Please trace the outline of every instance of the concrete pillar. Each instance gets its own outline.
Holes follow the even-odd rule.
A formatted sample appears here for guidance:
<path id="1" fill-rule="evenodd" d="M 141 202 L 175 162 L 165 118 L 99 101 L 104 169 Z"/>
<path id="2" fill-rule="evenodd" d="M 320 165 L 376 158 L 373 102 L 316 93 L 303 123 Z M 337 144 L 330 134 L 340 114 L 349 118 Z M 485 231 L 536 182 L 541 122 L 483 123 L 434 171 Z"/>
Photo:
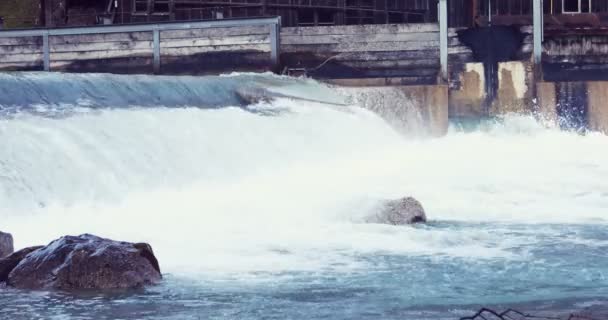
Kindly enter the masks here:
<path id="1" fill-rule="evenodd" d="M 42 49 L 43 57 L 43 67 L 44 71 L 51 71 L 50 68 L 50 46 L 49 35 L 48 31 L 45 30 L 43 36 L 42 35 L 43 43 L 43 51 Z"/>
<path id="2" fill-rule="evenodd" d="M 536 114 L 539 119 L 545 124 L 549 126 L 557 126 L 558 122 L 557 105 L 556 92 L 556 88 L 555 83 L 551 82 L 536 82 L 537 107 Z"/>
<path id="3" fill-rule="evenodd" d="M 275 68 L 279 66 L 280 60 L 280 49 L 281 27 L 281 17 L 278 17 L 279 20 L 278 23 L 270 26 L 271 55 L 271 59 L 273 63 Z"/>
<path id="4" fill-rule="evenodd" d="M 448 27 L 447 0 L 440 0 L 438 6 L 439 6 L 438 10 L 439 14 L 438 16 L 440 33 L 440 55 L 441 73 L 441 77 L 444 82 L 448 80 Z"/>
<path id="5" fill-rule="evenodd" d="M 153 32 L 153 70 L 155 74 L 159 74 L 160 73 L 161 63 L 160 58 L 161 53 L 160 46 L 160 31 L 156 28 Z"/>
<path id="6" fill-rule="evenodd" d="M 608 108 L 606 108 L 606 101 L 608 101 L 608 82 L 600 81 L 596 82 L 588 82 L 587 85 L 588 102 L 587 115 L 587 124 L 589 129 L 607 134 L 608 134 Z"/>

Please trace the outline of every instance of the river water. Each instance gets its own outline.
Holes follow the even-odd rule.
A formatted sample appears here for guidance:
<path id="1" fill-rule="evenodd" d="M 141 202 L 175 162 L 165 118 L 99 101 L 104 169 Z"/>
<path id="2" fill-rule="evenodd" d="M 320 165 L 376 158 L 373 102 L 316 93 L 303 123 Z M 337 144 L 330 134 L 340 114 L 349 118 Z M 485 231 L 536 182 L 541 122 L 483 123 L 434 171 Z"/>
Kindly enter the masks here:
<path id="1" fill-rule="evenodd" d="M 354 105 L 342 105 L 343 93 L 315 82 L 268 75 L 234 75 L 206 78 L 18 73 L 0 76 L 0 229 L 14 234 L 17 248 L 46 243 L 62 235 L 89 233 L 119 240 L 151 243 L 160 262 L 164 277 L 162 285 L 138 291 L 94 293 L 0 291 L 0 319 L 453 319 L 473 313 L 479 306 L 515 307 L 531 311 L 569 311 L 608 303 L 608 137 L 598 133 L 580 134 L 547 127 L 530 116 L 513 115 L 468 126 L 453 123 L 446 137 L 435 138 L 406 134 L 371 111 Z M 401 227 L 363 223 L 382 200 L 412 195 L 422 202 L 431 221 L 425 225 Z M 266 88 L 282 94 L 278 99 L 249 104 L 236 93 L 245 88 Z"/>

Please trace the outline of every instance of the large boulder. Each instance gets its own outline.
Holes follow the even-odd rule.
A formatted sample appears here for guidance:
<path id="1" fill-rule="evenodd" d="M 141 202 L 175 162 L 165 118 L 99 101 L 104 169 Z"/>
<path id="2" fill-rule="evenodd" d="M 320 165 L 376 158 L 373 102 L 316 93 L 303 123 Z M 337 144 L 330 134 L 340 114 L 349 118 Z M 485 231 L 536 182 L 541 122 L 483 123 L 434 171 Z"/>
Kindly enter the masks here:
<path id="1" fill-rule="evenodd" d="M 31 247 L 23 249 L 13 253 L 6 257 L 0 259 L 0 284 L 5 283 L 8 279 L 10 273 L 26 256 L 32 252 L 42 248 L 42 246 L 34 246 L 36 247 Z"/>
<path id="2" fill-rule="evenodd" d="M 0 258 L 7 256 L 13 253 L 14 250 L 13 239 L 12 235 L 8 233 L 0 232 Z"/>
<path id="3" fill-rule="evenodd" d="M 394 225 L 405 225 L 419 223 L 423 223 L 427 221 L 425 212 L 420 202 L 412 197 L 406 197 L 395 200 L 389 200 L 383 203 L 379 210 L 373 215 L 367 219 L 367 222 L 374 223 L 380 223 Z"/>
<path id="4" fill-rule="evenodd" d="M 47 246 L 34 251 L 24 257 L 8 276 L 7 285 L 11 287 L 26 289 L 58 289 L 62 290 L 83 289 L 112 289 L 135 288 L 157 283 L 162 278 L 157 260 L 154 255 L 151 247 L 147 244 L 137 244 L 115 241 L 88 234 L 77 236 L 66 236 L 52 242 Z"/>

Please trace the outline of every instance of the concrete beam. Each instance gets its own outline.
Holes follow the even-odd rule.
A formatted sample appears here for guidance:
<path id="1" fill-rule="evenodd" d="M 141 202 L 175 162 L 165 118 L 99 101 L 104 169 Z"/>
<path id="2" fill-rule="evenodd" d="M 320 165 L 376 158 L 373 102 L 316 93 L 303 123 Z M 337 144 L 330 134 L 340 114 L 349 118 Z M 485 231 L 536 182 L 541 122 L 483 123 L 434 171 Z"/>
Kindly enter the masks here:
<path id="1" fill-rule="evenodd" d="M 87 27 L 69 27 L 53 29 L 5 30 L 0 32 L 0 38 L 9 37 L 17 37 L 42 36 L 46 31 L 50 36 L 63 35 L 103 34 L 113 33 L 134 32 L 147 32 L 155 30 L 163 31 L 170 30 L 182 30 L 212 28 L 239 27 L 275 25 L 280 24 L 280 17 L 271 17 L 273 18 L 237 19 L 231 19 L 191 22 L 173 22 L 150 24 L 118 25 L 114 25 Z"/>
<path id="2" fill-rule="evenodd" d="M 281 17 L 277 17 L 277 21 L 273 26 L 272 24 L 270 30 L 271 60 L 273 61 L 274 67 L 278 66 L 280 62 L 280 50 L 281 28 Z"/>

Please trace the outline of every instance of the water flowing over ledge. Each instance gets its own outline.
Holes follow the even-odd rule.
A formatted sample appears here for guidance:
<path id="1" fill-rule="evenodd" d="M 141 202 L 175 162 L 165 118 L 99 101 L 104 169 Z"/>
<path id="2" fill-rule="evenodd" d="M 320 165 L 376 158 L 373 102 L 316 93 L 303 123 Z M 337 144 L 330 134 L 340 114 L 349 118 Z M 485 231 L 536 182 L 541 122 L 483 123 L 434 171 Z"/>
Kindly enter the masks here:
<path id="1" fill-rule="evenodd" d="M 84 305 L 105 298 L 99 309 L 108 318 L 120 316 L 106 307 L 121 304 L 126 315 L 133 315 L 150 303 L 167 307 L 153 312 L 148 319 L 219 317 L 257 318 L 259 306 L 285 319 L 306 314 L 313 319 L 345 314 L 357 318 L 399 319 L 419 311 L 437 319 L 457 314 L 456 309 L 474 310 L 473 303 L 499 305 L 544 300 L 584 303 L 606 295 L 605 252 L 608 245 L 606 212 L 608 205 L 608 137 L 594 133 L 584 135 L 547 128 L 529 116 L 514 115 L 465 128 L 454 123 L 446 137 L 426 138 L 395 127 L 417 123 L 415 119 L 390 123 L 372 111 L 341 101 L 345 94 L 315 82 L 265 75 L 239 75 L 203 78 L 124 77 L 100 75 L 12 74 L 0 76 L 0 100 L 4 114 L 0 122 L 0 214 L 3 229 L 16 235 L 16 247 L 48 242 L 62 235 L 88 232 L 128 241 L 151 242 L 168 275 L 162 286 L 133 295 L 97 296 L 93 299 L 54 294 L 31 296 L 11 291 L 2 294 L 0 308 L 17 317 L 20 311 L 10 307 L 27 300 L 28 311 L 50 316 L 95 318 L 99 314 Z M 380 200 L 397 198 L 411 194 L 422 202 L 431 222 L 424 226 L 398 227 L 362 223 Z M 276 98 L 251 104 L 243 102 L 238 90 L 247 87 L 268 89 Z M 57 303 L 74 306 L 47 311 L 46 306 Z"/>

